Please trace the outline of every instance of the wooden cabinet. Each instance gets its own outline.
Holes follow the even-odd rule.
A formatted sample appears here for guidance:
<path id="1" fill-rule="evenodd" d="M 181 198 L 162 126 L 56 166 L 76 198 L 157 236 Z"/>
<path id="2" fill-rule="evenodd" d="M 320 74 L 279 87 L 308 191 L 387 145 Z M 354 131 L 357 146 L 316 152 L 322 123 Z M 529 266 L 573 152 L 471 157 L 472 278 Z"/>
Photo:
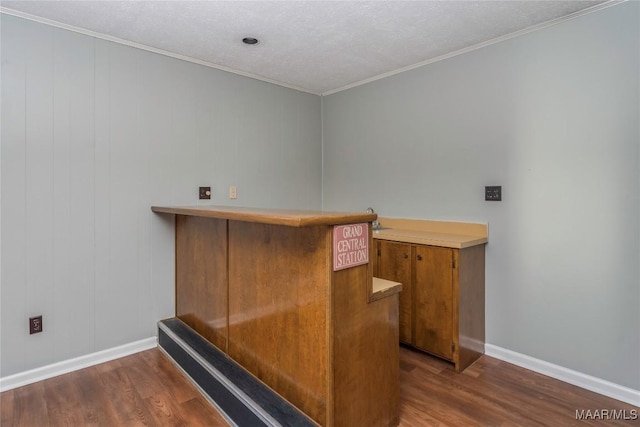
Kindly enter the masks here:
<path id="1" fill-rule="evenodd" d="M 410 344 L 412 343 L 412 301 L 413 297 L 412 274 L 412 247 L 410 244 L 387 241 L 380 241 L 378 248 L 377 273 L 373 271 L 377 277 L 402 283 L 403 289 L 400 294 L 399 311 L 399 335 L 400 341 Z"/>
<path id="2" fill-rule="evenodd" d="M 454 338 L 453 333 L 453 277 L 455 271 L 452 267 L 454 249 L 429 246 L 414 246 L 415 255 L 414 260 L 414 305 L 413 316 L 415 320 L 415 325 L 413 337 L 413 345 L 419 348 L 449 360 L 453 359 Z"/>
<path id="3" fill-rule="evenodd" d="M 400 340 L 417 348 L 453 362 L 458 373 L 463 370 L 484 353 L 484 295 L 485 259 L 484 244 L 459 249 L 382 240 L 378 240 L 377 277 L 403 283 L 403 290 L 400 296 L 399 322 L 400 332 Z"/>

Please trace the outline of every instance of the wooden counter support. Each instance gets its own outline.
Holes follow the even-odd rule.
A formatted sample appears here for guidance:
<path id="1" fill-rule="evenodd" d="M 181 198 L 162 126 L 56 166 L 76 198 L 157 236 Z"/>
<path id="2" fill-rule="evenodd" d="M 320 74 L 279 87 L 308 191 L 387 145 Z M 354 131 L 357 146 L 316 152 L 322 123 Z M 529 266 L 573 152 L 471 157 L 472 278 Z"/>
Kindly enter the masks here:
<path id="1" fill-rule="evenodd" d="M 298 211 L 278 211 L 209 207 L 205 208 L 153 207 L 152 211 L 176 214 L 176 316 L 266 384 L 322 426 L 396 426 L 399 419 L 398 297 L 401 284 L 386 285 L 382 292 L 374 292 L 372 283 L 373 269 L 370 263 L 333 272 L 333 226 L 340 224 L 368 223 L 368 248 L 373 249 L 370 223 L 377 218 L 375 214 L 352 214 Z"/>

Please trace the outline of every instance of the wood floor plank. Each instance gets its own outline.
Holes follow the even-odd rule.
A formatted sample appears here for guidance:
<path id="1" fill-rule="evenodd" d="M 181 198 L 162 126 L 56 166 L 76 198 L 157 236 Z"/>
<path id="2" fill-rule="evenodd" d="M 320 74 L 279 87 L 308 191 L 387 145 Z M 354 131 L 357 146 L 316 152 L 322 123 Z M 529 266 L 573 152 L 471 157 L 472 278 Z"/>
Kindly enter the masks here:
<path id="1" fill-rule="evenodd" d="M 202 422 L 202 420 L 207 420 L 207 425 L 213 427 L 228 427 L 229 425 L 220 413 L 208 402 L 206 402 L 199 398 L 194 398 L 181 404 L 181 408 L 187 422 L 187 425 L 195 426 Z"/>
<path id="2" fill-rule="evenodd" d="M 26 386 L 15 389 L 13 412 L 13 420 L 8 421 L 10 425 L 14 419 L 18 426 L 38 426 L 47 427 L 50 425 L 46 403 L 44 395 L 44 382 L 37 382 Z"/>
<path id="3" fill-rule="evenodd" d="M 109 362 L 96 365 L 94 367 L 98 373 L 104 373 L 112 371 L 121 367 L 122 366 L 122 362 L 127 362 L 131 359 L 125 358 L 119 358 L 121 359 L 116 359 Z"/>
<path id="4" fill-rule="evenodd" d="M 109 398 L 116 409 L 118 418 L 121 425 L 133 425 L 137 424 L 148 425 L 152 425 L 153 418 L 149 412 L 149 409 L 133 385 L 124 367 L 121 367 L 109 372 L 104 372 L 99 375 L 106 387 Z"/>
<path id="5" fill-rule="evenodd" d="M 149 398 L 159 391 L 164 389 L 164 384 L 158 375 L 148 375 L 149 369 L 152 369 L 147 362 L 142 358 L 134 359 L 127 366 L 127 373 L 139 394 L 143 398 Z"/>
<path id="6" fill-rule="evenodd" d="M 564 426 L 640 426 L 640 409 L 484 355 L 461 374 L 456 373 L 451 364 L 407 347 L 400 347 L 400 427 L 480 427 L 503 426 L 513 427 Z M 224 418 L 183 374 L 159 349 L 153 349 L 116 360 L 1 393 L 1 427 L 40 427 L 64 425 L 79 426 L 201 426 L 228 427 Z M 576 410 L 627 411 L 623 414 L 631 418 L 636 410 L 636 419 L 616 420 L 576 420 Z"/>
<path id="7" fill-rule="evenodd" d="M 14 403 L 14 390 L 10 390 L 0 394 L 0 426 L 8 425 L 10 421 L 14 419 L 13 411 Z"/>
<path id="8" fill-rule="evenodd" d="M 69 379 L 76 384 L 82 397 L 81 400 L 82 413 L 85 426 L 108 426 L 117 425 L 118 420 L 115 409 L 105 389 L 96 367 L 91 367 L 85 369 L 73 372 L 69 375 Z"/>
<path id="9" fill-rule="evenodd" d="M 146 363 L 154 373 L 165 388 L 171 388 L 173 394 L 179 404 L 201 396 L 198 390 L 190 383 L 186 383 L 182 380 L 185 378 L 181 371 L 159 350 L 152 352 L 142 352 L 142 357 Z"/>
<path id="10" fill-rule="evenodd" d="M 187 425 L 182 415 L 179 407 L 172 394 L 168 392 L 155 391 L 151 396 L 144 398 L 146 405 L 150 410 L 149 411 L 153 421 L 152 425 Z"/>
<path id="11" fill-rule="evenodd" d="M 484 376 L 490 375 L 491 382 L 484 381 L 488 387 L 492 387 L 494 396 L 501 401 L 505 401 L 505 396 L 510 399 L 510 407 L 524 416 L 533 412 L 527 408 L 535 407 L 538 414 L 545 414 L 544 421 L 555 418 L 563 420 L 564 425 L 599 425 L 602 420 L 582 420 L 578 422 L 575 418 L 576 410 L 585 409 L 606 409 L 626 409 L 630 411 L 635 408 L 623 403 L 545 376 L 508 363 L 485 357 L 479 363 L 494 367 L 494 371 L 485 370 Z M 471 381 L 464 377 L 451 375 L 451 378 L 459 382 L 464 381 L 474 388 L 480 388 L 478 381 Z M 614 420 L 610 420 L 607 425 L 625 425 L 625 423 L 619 424 Z M 484 380 L 481 375 L 479 381 Z"/>
<path id="12" fill-rule="evenodd" d="M 623 403 L 519 367 L 485 356 L 480 359 L 461 374 L 456 373 L 452 367 L 412 349 L 402 347 L 400 355 L 406 369 L 401 370 L 401 402 L 409 402 L 425 412 L 433 415 L 432 407 L 434 398 L 447 405 L 449 412 L 446 418 L 438 417 L 439 425 L 458 426 L 461 414 L 468 415 L 481 425 L 486 426 L 507 425 L 511 426 L 602 425 L 602 420 L 576 420 L 576 409 L 609 409 L 626 410 L 628 416 L 633 417 L 638 408 Z M 640 421 L 636 420 L 607 420 L 605 425 L 639 425 Z M 401 426 L 415 425 L 411 414 L 405 416 L 401 415 Z M 464 420 L 464 425 L 475 425 Z"/>
<path id="13" fill-rule="evenodd" d="M 527 420 L 529 414 L 521 409 L 536 406 L 550 415 L 561 410 L 555 405 L 546 406 L 541 396 L 521 383 L 504 385 L 504 379 L 496 377 L 486 382 L 483 377 L 460 376 L 454 372 L 444 372 L 439 378 L 431 381 L 438 383 L 442 382 L 444 386 L 451 392 L 457 387 L 465 391 L 454 393 L 460 395 L 464 394 L 468 401 L 479 407 L 489 409 L 488 415 L 494 417 L 496 413 L 508 419 L 513 418 Z M 529 419 L 528 424 L 533 425 L 542 425 L 534 419 Z"/>
<path id="14" fill-rule="evenodd" d="M 82 414 L 81 403 L 81 395 L 75 383 L 61 376 L 59 376 L 43 381 L 45 389 L 44 394 L 47 410 L 47 416 L 51 426 L 76 426 L 84 424 L 84 418 Z"/>

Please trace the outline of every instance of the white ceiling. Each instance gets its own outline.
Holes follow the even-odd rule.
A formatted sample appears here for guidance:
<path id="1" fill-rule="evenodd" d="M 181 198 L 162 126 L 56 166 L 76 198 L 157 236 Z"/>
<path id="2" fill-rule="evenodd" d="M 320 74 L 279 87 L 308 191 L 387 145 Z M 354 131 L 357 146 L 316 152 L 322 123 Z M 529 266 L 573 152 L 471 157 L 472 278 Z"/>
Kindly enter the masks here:
<path id="1" fill-rule="evenodd" d="M 601 8 L 606 1 L 419 1 L 9 1 L 1 0 L 2 11 L 46 22 L 50 20 L 89 34 L 148 47 L 176 56 L 186 57 L 201 63 L 317 94 L 325 94 L 454 54 L 582 11 Z M 251 46 L 242 44 L 241 39 L 247 36 L 257 37 L 261 43 Z"/>

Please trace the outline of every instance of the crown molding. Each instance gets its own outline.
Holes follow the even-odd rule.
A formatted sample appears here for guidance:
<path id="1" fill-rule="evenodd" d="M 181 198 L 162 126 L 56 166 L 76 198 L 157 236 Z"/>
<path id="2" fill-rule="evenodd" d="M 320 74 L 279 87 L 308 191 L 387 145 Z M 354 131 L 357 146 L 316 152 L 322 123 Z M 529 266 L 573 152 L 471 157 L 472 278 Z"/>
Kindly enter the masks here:
<path id="1" fill-rule="evenodd" d="M 483 42 L 417 63 L 353 83 L 339 88 L 324 92 L 320 95 L 326 96 L 343 91 L 375 81 L 441 61 L 495 44 L 565 22 L 627 1 L 629 0 L 611 0 L 574 13 L 539 24 Z"/>
<path id="2" fill-rule="evenodd" d="M 66 24 L 56 21 L 21 12 L 8 8 L 0 6 L 0 13 L 17 17 L 77 33 L 107 41 L 120 44 L 158 54 L 226 72 L 257 80 L 287 88 L 319 96 L 321 94 L 305 88 L 283 82 L 258 75 L 234 69 L 224 66 L 175 53 L 161 49 L 155 48 L 147 45 L 126 40 Z"/>

